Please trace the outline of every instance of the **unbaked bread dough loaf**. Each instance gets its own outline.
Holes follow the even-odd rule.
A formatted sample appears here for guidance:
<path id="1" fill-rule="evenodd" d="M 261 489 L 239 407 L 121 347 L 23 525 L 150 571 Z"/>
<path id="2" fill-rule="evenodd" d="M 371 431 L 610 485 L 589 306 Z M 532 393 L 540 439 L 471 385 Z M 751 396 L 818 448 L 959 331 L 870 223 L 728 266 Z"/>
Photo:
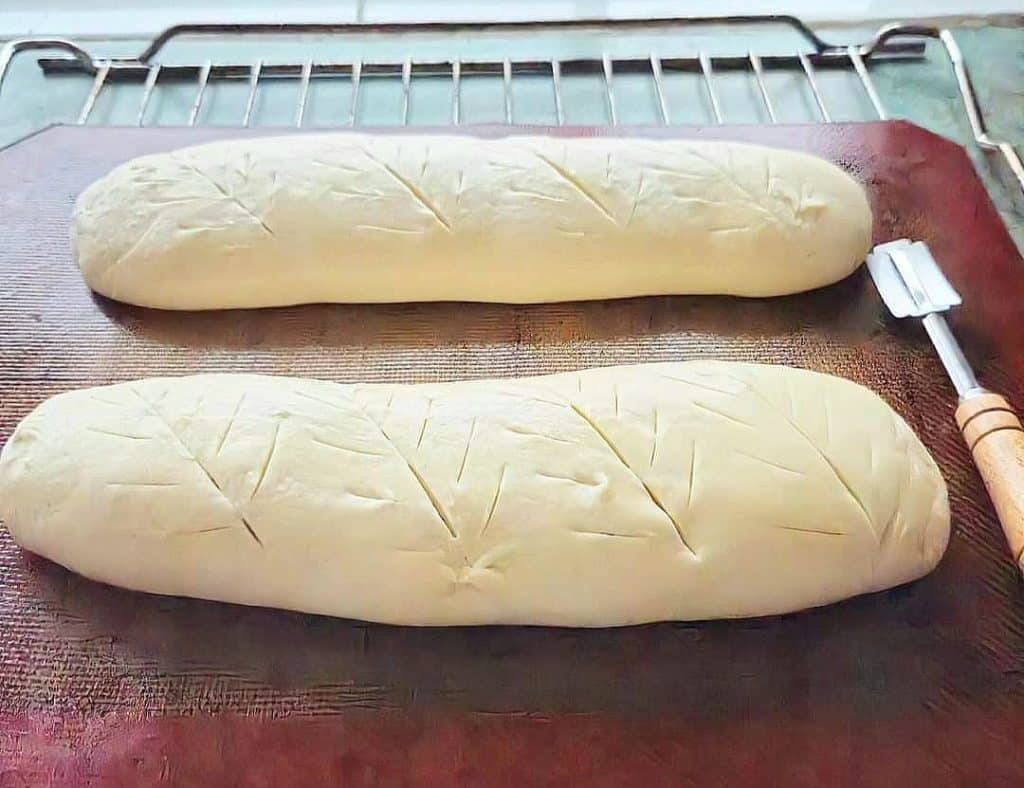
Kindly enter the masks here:
<path id="1" fill-rule="evenodd" d="M 287 378 L 229 375 L 155 379 L 71 392 L 47 400 L 22 422 L 0 456 L 0 513 L 19 544 L 93 579 L 135 589 L 402 624 L 534 624 L 594 626 L 784 613 L 911 581 L 933 569 L 945 549 L 950 528 L 946 489 L 935 463 L 906 424 L 875 393 L 839 378 L 782 367 L 697 362 L 615 367 L 538 378 L 413 385 L 347 385 Z"/>
<path id="2" fill-rule="evenodd" d="M 340 134 L 225 141 L 134 159 L 87 188 L 77 201 L 72 233 L 78 262 L 89 286 L 103 295 L 135 304 L 172 309 L 259 307 L 314 302 L 385 302 L 453 300 L 520 303 L 686 293 L 770 296 L 817 288 L 847 276 L 862 262 L 871 242 L 872 217 L 864 191 L 854 179 L 824 160 L 798 152 L 715 141 L 522 137 L 488 140 L 466 137 Z"/>

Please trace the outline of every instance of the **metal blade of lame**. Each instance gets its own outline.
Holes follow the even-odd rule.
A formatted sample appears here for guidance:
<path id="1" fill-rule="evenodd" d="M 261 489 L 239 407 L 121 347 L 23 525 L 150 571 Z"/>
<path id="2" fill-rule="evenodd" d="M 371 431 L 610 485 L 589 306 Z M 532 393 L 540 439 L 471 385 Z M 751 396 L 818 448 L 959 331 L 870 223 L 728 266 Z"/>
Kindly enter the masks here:
<path id="1" fill-rule="evenodd" d="M 975 376 L 941 313 L 961 304 L 963 300 L 946 278 L 925 243 L 901 239 L 876 246 L 869 254 L 866 261 L 869 272 L 886 307 L 896 318 L 913 317 L 920 318 L 949 376 L 961 398 L 982 391 Z"/>
<path id="2" fill-rule="evenodd" d="M 868 269 L 884 302 L 892 314 L 898 318 L 910 316 L 922 317 L 930 313 L 945 311 L 962 303 L 962 299 L 945 277 L 927 246 L 921 242 L 913 242 L 903 239 L 876 246 L 869 254 L 867 260 Z"/>

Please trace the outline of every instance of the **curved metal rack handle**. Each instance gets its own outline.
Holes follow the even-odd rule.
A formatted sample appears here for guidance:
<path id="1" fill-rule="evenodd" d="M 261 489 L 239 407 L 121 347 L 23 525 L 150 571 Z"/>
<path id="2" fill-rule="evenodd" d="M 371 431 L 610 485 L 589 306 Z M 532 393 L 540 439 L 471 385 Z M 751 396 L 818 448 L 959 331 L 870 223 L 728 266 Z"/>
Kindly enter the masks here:
<path id="1" fill-rule="evenodd" d="M 884 45 L 889 39 L 901 36 L 922 36 L 939 40 L 943 45 L 952 66 L 960 95 L 975 143 L 983 150 L 997 152 L 1002 156 L 1015 178 L 1022 193 L 1024 193 L 1024 165 L 1019 154 L 1011 143 L 993 138 L 987 130 L 977 95 L 962 53 L 950 29 L 896 22 L 882 28 L 873 42 L 862 49 L 860 55 L 867 57 Z"/>
<path id="2" fill-rule="evenodd" d="M 982 113 L 970 76 L 961 52 L 950 30 L 942 29 L 939 33 L 939 38 L 945 47 L 953 66 L 954 72 L 975 141 L 982 148 L 986 150 L 997 151 L 1002 155 L 1024 193 L 1024 165 L 1017 151 L 1009 142 L 993 139 L 987 132 Z"/>
<path id="3" fill-rule="evenodd" d="M 188 35 L 261 35 L 393 33 L 438 33 L 519 31 L 537 28 L 554 29 L 570 29 L 608 25 L 611 21 L 617 28 L 639 28 L 672 25 L 752 24 L 756 25 L 775 24 L 790 28 L 811 45 L 817 53 L 839 50 L 843 48 L 825 41 L 798 17 L 782 14 L 764 14 L 760 15 L 733 15 L 698 17 L 664 17 L 609 19 L 594 18 L 541 20 L 521 20 L 494 22 L 391 22 L 285 23 L 196 23 L 175 25 L 160 32 L 134 60 L 146 64 L 176 37 Z"/>
<path id="4" fill-rule="evenodd" d="M 22 51 L 48 49 L 59 49 L 70 53 L 75 60 L 79 61 L 86 72 L 95 75 L 96 69 L 92 57 L 85 51 L 70 41 L 60 38 L 46 39 L 24 38 L 9 41 L 0 51 L 0 91 L 2 91 L 4 79 L 14 56 Z"/>

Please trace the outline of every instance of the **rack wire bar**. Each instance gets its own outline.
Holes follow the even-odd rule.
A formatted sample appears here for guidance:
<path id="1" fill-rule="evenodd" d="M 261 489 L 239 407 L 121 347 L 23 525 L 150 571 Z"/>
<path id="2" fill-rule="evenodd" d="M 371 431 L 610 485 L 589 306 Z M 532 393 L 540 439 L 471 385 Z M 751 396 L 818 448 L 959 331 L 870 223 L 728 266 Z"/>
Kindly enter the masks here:
<path id="1" fill-rule="evenodd" d="M 564 109 L 562 100 L 561 79 L 561 62 L 553 59 L 550 64 L 554 97 L 554 102 L 557 124 L 560 126 L 564 125 Z"/>
<path id="2" fill-rule="evenodd" d="M 148 105 L 161 71 L 161 64 L 156 64 L 150 67 L 144 85 L 143 93 L 137 117 L 137 126 L 143 126 Z"/>
<path id="3" fill-rule="evenodd" d="M 884 120 L 888 119 L 888 115 L 883 105 L 868 71 L 863 58 L 855 45 L 848 46 L 848 53 L 852 64 L 864 88 L 866 93 L 874 108 L 879 119 Z"/>
<path id="4" fill-rule="evenodd" d="M 84 125 L 86 124 L 95 104 L 97 98 L 105 82 L 110 70 L 110 66 L 109 62 L 105 62 L 98 68 L 90 91 L 76 121 L 77 125 Z"/>
<path id="5" fill-rule="evenodd" d="M 606 53 L 602 55 L 602 66 L 608 115 L 612 126 L 617 126 L 618 122 L 615 98 L 613 90 L 613 62 L 609 55 Z"/>
<path id="6" fill-rule="evenodd" d="M 296 110 L 295 121 L 295 125 L 298 129 L 302 127 L 306 109 L 310 85 L 311 76 L 313 64 L 308 58 L 303 67 L 300 80 L 300 88 Z"/>
<path id="7" fill-rule="evenodd" d="M 776 123 L 777 119 L 771 98 L 768 92 L 764 77 L 764 71 L 762 62 L 760 57 L 752 52 L 748 52 L 748 57 L 752 67 L 762 100 L 771 123 Z"/>
<path id="8" fill-rule="evenodd" d="M 403 63 L 402 72 L 402 82 L 403 98 L 401 120 L 401 126 L 407 126 L 409 122 L 410 99 L 412 66 L 410 57 L 407 57 Z"/>
<path id="9" fill-rule="evenodd" d="M 459 125 L 461 121 L 461 63 L 457 57 L 453 62 L 451 67 L 452 87 L 452 121 L 453 125 Z"/>
<path id="10" fill-rule="evenodd" d="M 664 88 L 663 72 L 660 58 L 652 54 L 650 57 L 651 72 L 654 83 L 662 125 L 667 125 L 670 123 L 668 106 Z"/>
<path id="11" fill-rule="evenodd" d="M 514 124 L 513 84 L 517 75 L 550 76 L 557 124 L 566 124 L 563 78 L 570 75 L 602 74 L 608 123 L 618 125 L 620 112 L 614 84 L 619 75 L 643 75 L 653 81 L 657 116 L 663 125 L 671 122 L 665 74 L 687 72 L 699 75 L 709 100 L 714 123 L 726 121 L 714 80 L 717 71 L 741 70 L 752 74 L 770 123 L 778 120 L 777 107 L 770 94 L 765 74 L 772 69 L 801 69 L 822 121 L 831 122 L 833 117 L 818 84 L 817 69 L 853 69 L 878 119 L 889 117 L 869 71 L 871 64 L 884 60 L 920 59 L 924 55 L 926 38 L 939 39 L 949 60 L 974 139 L 982 150 L 1000 153 L 1024 192 L 1024 166 L 1016 150 L 1008 143 L 990 136 L 963 56 L 950 29 L 894 22 L 879 29 L 870 40 L 858 45 L 835 45 L 821 38 L 798 18 L 784 15 L 702 17 L 660 17 L 640 19 L 587 19 L 485 23 L 463 22 L 413 23 L 198 24 L 173 26 L 160 33 L 135 57 L 98 58 L 70 40 L 59 38 L 24 38 L 8 42 L 0 51 L 0 96 L 12 59 L 23 51 L 57 50 L 62 55 L 38 58 L 44 74 L 85 73 L 94 79 L 76 120 L 87 125 L 103 92 L 122 82 L 140 82 L 144 90 L 135 122 L 145 125 L 147 110 L 158 83 L 194 79 L 196 88 L 187 125 L 197 125 L 210 82 L 227 79 L 248 80 L 249 91 L 240 127 L 252 126 L 261 82 L 267 79 L 299 79 L 299 90 L 294 126 L 303 126 L 312 79 L 325 76 L 352 80 L 347 125 L 356 128 L 363 78 L 400 77 L 403 91 L 400 123 L 409 124 L 413 76 L 449 77 L 452 90 L 451 120 L 455 126 L 463 122 L 461 81 L 463 75 L 488 75 L 502 79 L 504 122 Z M 252 63 L 219 61 L 179 62 L 157 60 L 169 43 L 184 36 L 308 35 L 313 34 L 363 36 L 436 33 L 465 34 L 511 33 L 526 34 L 543 30 L 582 31 L 590 28 L 645 31 L 698 25 L 786 26 L 799 37 L 803 45 L 791 52 L 728 54 L 702 51 L 676 54 L 602 55 L 598 58 L 544 59 L 519 58 L 465 59 L 460 58 L 377 60 L 270 62 L 262 58 Z"/>
<path id="12" fill-rule="evenodd" d="M 698 57 L 705 86 L 711 105 L 715 122 L 720 125 L 724 122 L 720 104 L 713 83 L 713 69 L 711 59 L 706 53 L 700 52 Z"/>
<path id="13" fill-rule="evenodd" d="M 257 94 L 259 81 L 263 68 L 263 64 L 262 60 L 258 60 L 250 66 L 249 85 L 249 91 L 242 125 L 247 128 L 250 127 Z"/>
<path id="14" fill-rule="evenodd" d="M 349 113 L 348 126 L 355 127 L 356 123 L 360 91 L 362 69 L 363 65 L 362 60 L 357 58 L 351 65 L 350 70 L 352 88 Z"/>
<path id="15" fill-rule="evenodd" d="M 206 89 L 209 79 L 210 72 L 212 65 L 211 61 L 207 60 L 200 73 L 197 93 L 192 106 L 188 120 L 188 126 L 195 126 L 199 114 Z"/>
<path id="16" fill-rule="evenodd" d="M 511 61 L 506 57 L 503 63 L 503 82 L 504 112 L 505 122 L 510 125 L 513 123 L 512 74 L 512 68 Z"/>
<path id="17" fill-rule="evenodd" d="M 810 60 L 805 53 L 798 53 L 799 60 L 805 74 L 823 121 L 827 123 L 833 122 L 819 89 L 814 69 Z"/>

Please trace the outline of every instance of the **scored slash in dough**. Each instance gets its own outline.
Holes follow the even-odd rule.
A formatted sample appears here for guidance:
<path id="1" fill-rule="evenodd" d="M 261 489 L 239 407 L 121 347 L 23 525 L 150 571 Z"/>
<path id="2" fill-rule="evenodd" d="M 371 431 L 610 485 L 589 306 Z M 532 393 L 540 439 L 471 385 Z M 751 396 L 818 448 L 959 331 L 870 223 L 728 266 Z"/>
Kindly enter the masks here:
<path id="1" fill-rule="evenodd" d="M 94 579 L 134 589 L 411 625 L 516 624 L 595 626 L 785 613 L 916 580 L 937 565 L 949 537 L 947 487 L 931 457 L 904 421 L 870 390 L 840 378 L 778 366 L 693 362 L 613 367 L 534 378 L 411 385 L 355 385 L 255 375 L 213 375 L 153 379 L 64 393 L 43 403 L 21 423 L 0 456 L 0 514 L 19 545 Z"/>
<path id="2" fill-rule="evenodd" d="M 718 141 L 518 137 L 490 140 L 468 137 L 336 134 L 224 141 L 133 159 L 88 187 L 77 200 L 72 234 L 77 260 L 88 286 L 101 294 L 134 304 L 172 309 L 259 307 L 314 302 L 478 301 L 520 303 L 674 294 L 782 295 L 824 286 L 847 276 L 863 261 L 871 242 L 872 216 L 863 187 L 838 167 L 805 153 Z"/>

